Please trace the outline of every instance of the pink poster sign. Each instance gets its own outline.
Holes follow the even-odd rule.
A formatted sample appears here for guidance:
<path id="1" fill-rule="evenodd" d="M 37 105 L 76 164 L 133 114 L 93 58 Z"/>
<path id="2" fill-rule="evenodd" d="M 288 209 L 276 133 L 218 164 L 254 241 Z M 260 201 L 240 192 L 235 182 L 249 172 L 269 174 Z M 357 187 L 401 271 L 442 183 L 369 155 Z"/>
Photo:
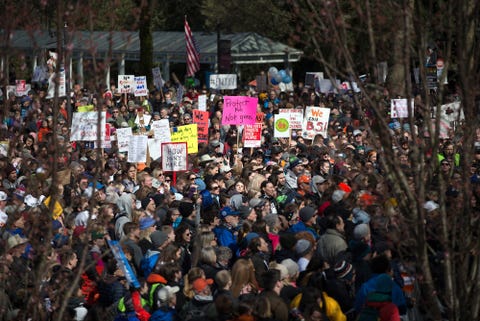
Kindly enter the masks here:
<path id="1" fill-rule="evenodd" d="M 256 123 L 256 114 L 258 99 L 250 97 L 242 96 L 224 96 L 224 103 L 222 121 L 223 125 L 229 124 L 230 125 L 252 125 Z"/>

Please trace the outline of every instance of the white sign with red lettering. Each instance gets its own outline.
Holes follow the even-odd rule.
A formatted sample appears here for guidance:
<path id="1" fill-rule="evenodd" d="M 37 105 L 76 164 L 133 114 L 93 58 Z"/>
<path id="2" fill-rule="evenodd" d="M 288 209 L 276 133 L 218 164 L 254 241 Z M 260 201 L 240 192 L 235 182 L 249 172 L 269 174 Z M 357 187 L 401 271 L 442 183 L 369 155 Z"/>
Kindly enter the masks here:
<path id="1" fill-rule="evenodd" d="M 133 93 L 134 91 L 135 81 L 135 76 L 133 75 L 119 75 L 118 78 L 118 89 L 120 93 L 125 94 Z"/>
<path id="2" fill-rule="evenodd" d="M 302 137 L 306 139 L 314 139 L 316 135 L 322 135 L 324 138 L 327 137 L 327 133 L 330 110 L 330 108 L 316 107 L 310 106 L 312 107 L 306 107 L 305 112 L 305 117 L 303 122 L 302 131 Z"/>

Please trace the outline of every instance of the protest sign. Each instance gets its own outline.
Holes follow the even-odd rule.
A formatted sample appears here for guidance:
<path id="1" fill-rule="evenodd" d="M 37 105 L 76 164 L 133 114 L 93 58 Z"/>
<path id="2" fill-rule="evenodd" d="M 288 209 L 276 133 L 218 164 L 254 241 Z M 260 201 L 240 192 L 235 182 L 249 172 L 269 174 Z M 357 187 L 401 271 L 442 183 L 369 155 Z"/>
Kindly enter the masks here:
<path id="1" fill-rule="evenodd" d="M 170 172 L 185 171 L 188 169 L 187 156 L 190 151 L 188 149 L 187 143 L 183 142 L 179 142 L 175 143 L 162 143 L 161 147 L 162 159 L 162 168 L 164 172 Z"/>
<path id="2" fill-rule="evenodd" d="M 256 116 L 255 123 L 263 123 L 264 121 L 265 114 L 260 112 L 261 113 L 256 113 Z"/>
<path id="3" fill-rule="evenodd" d="M 448 138 L 451 130 L 455 130 L 455 128 L 461 121 L 465 119 L 465 116 L 460 102 L 455 102 L 447 104 L 441 105 L 440 118 L 440 138 Z M 433 105 L 433 115 L 436 115 L 437 111 L 437 107 Z M 432 128 L 434 124 L 434 121 L 432 121 Z"/>
<path id="4" fill-rule="evenodd" d="M 132 130 L 131 126 L 126 128 L 119 128 L 116 130 L 117 140 L 117 144 L 119 152 L 127 152 L 130 140 L 130 138 L 132 135 Z"/>
<path id="5" fill-rule="evenodd" d="M 77 111 L 80 112 L 93 112 L 94 110 L 94 105 L 84 105 L 82 106 L 78 106 Z"/>
<path id="6" fill-rule="evenodd" d="M 232 89 L 236 89 L 237 87 L 237 75 L 235 74 L 211 74 L 210 77 L 209 85 L 210 89 L 217 89 L 221 90 Z"/>
<path id="7" fill-rule="evenodd" d="M 198 98 L 198 109 L 202 111 L 206 111 L 207 109 L 207 96 L 205 95 L 199 95 Z"/>
<path id="8" fill-rule="evenodd" d="M 5 141 L 0 141 L 0 155 L 3 156 L 7 157 L 9 154 L 8 155 L 10 143 L 9 140 L 3 140 Z"/>
<path id="9" fill-rule="evenodd" d="M 135 163 L 142 162 L 146 162 L 147 151 L 148 137 L 144 135 L 133 135 L 135 136 L 131 136 L 128 148 L 128 162 Z"/>
<path id="10" fill-rule="evenodd" d="M 13 85 L 6 86 L 6 97 L 8 97 L 9 93 L 13 92 L 13 94 L 17 97 L 21 97 L 27 94 L 31 89 L 31 84 L 25 84 L 25 93 L 21 92 L 17 92 L 16 88 L 17 86 L 15 85 L 11 86 Z"/>
<path id="11" fill-rule="evenodd" d="M 159 67 L 154 67 L 156 68 L 152 68 L 152 72 L 154 85 L 157 89 L 159 89 L 164 86 L 164 81 L 162 77 L 161 72 Z"/>
<path id="12" fill-rule="evenodd" d="M 323 72 L 306 72 L 305 77 L 305 87 L 308 88 L 316 88 L 318 87 L 314 84 L 317 82 L 317 83 L 324 78 Z"/>
<path id="13" fill-rule="evenodd" d="M 222 124 L 225 125 L 229 124 L 232 125 L 251 125 L 255 124 L 256 118 L 256 114 L 258 99 L 250 97 L 242 96 L 224 96 L 224 108 L 222 118 Z"/>
<path id="14" fill-rule="evenodd" d="M 108 123 L 106 123 L 105 126 L 105 135 L 100 137 L 100 148 L 111 148 L 111 125 Z M 97 148 L 97 142 L 95 139 L 94 144 L 94 148 Z"/>
<path id="15" fill-rule="evenodd" d="M 195 109 L 194 108 L 192 118 L 193 116 L 193 123 L 197 124 L 198 132 L 198 142 L 201 143 L 207 143 L 208 141 L 208 137 L 209 117 L 209 113 L 206 111 L 202 111 Z"/>
<path id="16" fill-rule="evenodd" d="M 120 93 L 124 94 L 128 94 L 133 92 L 134 86 L 134 80 L 135 76 L 133 75 L 119 75 L 118 78 L 118 89 Z"/>
<path id="17" fill-rule="evenodd" d="M 261 147 L 261 140 L 262 124 L 255 124 L 251 125 L 246 125 L 244 126 L 243 135 L 243 147 L 248 147 L 252 148 Z"/>
<path id="18" fill-rule="evenodd" d="M 153 139 L 148 139 L 148 147 L 149 155 L 152 160 L 156 160 L 160 158 L 161 156 L 161 144 L 163 143 L 162 141 L 158 139 L 152 138 Z"/>
<path id="19" fill-rule="evenodd" d="M 167 119 L 163 119 L 159 120 L 153 121 L 150 129 L 154 134 L 154 138 L 163 142 L 170 142 L 171 140 L 170 129 L 169 120 Z"/>
<path id="20" fill-rule="evenodd" d="M 140 117 L 138 113 L 137 115 L 134 122 L 138 125 L 139 128 L 144 128 L 150 124 L 150 121 L 152 117 L 151 115 L 143 113 L 141 117 Z"/>
<path id="21" fill-rule="evenodd" d="M 281 138 L 289 138 L 291 130 L 290 125 L 289 118 L 289 113 L 280 113 L 275 115 L 274 116 L 274 137 Z"/>
<path id="22" fill-rule="evenodd" d="M 291 130 L 302 129 L 303 119 L 303 110 L 301 109 L 291 109 L 281 108 L 280 110 L 279 108 L 279 113 L 286 113 L 289 115 L 288 119 L 290 128 Z"/>
<path id="23" fill-rule="evenodd" d="M 16 92 L 17 96 L 22 96 L 27 95 L 28 92 L 26 86 L 26 81 L 24 80 L 16 80 Z"/>
<path id="24" fill-rule="evenodd" d="M 136 277 L 136 276 L 125 255 L 119 242 L 114 240 L 107 240 L 107 241 L 112 253 L 113 254 L 118 265 L 122 271 L 126 280 L 135 288 L 140 288 L 140 284 Z"/>
<path id="25" fill-rule="evenodd" d="M 188 148 L 188 153 L 191 154 L 198 153 L 198 131 L 197 124 L 188 125 L 180 126 L 173 128 L 173 132 L 171 134 L 171 142 L 187 142 Z"/>
<path id="26" fill-rule="evenodd" d="M 305 112 L 305 117 L 303 122 L 302 131 L 302 137 L 306 139 L 314 139 L 316 135 L 320 134 L 324 137 L 327 137 L 327 133 L 330 109 L 321 107 L 306 107 Z"/>
<path id="27" fill-rule="evenodd" d="M 98 123 L 100 120 L 100 127 L 102 131 L 100 134 L 100 138 L 105 136 L 106 112 L 101 112 L 101 120 L 98 119 L 98 112 L 78 112 L 73 114 L 72 119 L 71 134 L 70 141 L 96 141 L 99 135 L 98 130 Z"/>
<path id="28" fill-rule="evenodd" d="M 408 118 L 409 115 L 408 110 L 408 100 L 406 99 L 392 99 L 391 102 L 390 118 Z M 413 105 L 413 101 L 411 101 L 411 107 L 412 117 L 413 115 L 413 110 L 414 106 Z"/>
<path id="29" fill-rule="evenodd" d="M 61 97 L 65 97 L 66 95 L 66 74 L 64 66 L 63 65 L 60 67 L 58 81 L 59 81 L 58 90 L 58 96 Z"/>
<path id="30" fill-rule="evenodd" d="M 148 96 L 148 92 L 147 81 L 146 76 L 135 76 L 134 79 L 134 96 L 138 97 L 139 96 Z"/>

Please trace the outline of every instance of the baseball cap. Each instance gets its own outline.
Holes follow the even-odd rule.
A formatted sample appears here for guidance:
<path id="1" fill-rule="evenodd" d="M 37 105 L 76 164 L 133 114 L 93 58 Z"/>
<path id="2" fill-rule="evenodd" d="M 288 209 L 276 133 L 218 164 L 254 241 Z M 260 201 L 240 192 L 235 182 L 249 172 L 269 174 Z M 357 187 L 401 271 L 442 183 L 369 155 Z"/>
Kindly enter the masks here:
<path id="1" fill-rule="evenodd" d="M 310 177 L 307 175 L 301 175 L 297 180 L 298 184 L 304 183 L 308 183 L 306 184 L 310 183 Z"/>
<path id="2" fill-rule="evenodd" d="M 3 191 L 0 191 L 0 201 L 6 201 L 8 198 L 7 194 Z"/>
<path id="3" fill-rule="evenodd" d="M 220 214 L 222 218 L 226 218 L 228 216 L 238 216 L 239 214 L 239 212 L 238 211 L 234 211 L 232 208 L 227 206 L 228 207 L 223 207 L 220 212 Z"/>
<path id="4" fill-rule="evenodd" d="M 158 299 L 163 303 L 164 303 L 170 300 L 175 293 L 179 292 L 180 288 L 177 286 L 172 286 L 172 287 L 167 285 L 167 286 L 162 287 L 158 292 Z"/>
<path id="5" fill-rule="evenodd" d="M 199 278 L 192 283 L 192 288 L 193 288 L 195 292 L 200 292 L 204 291 L 207 286 L 213 284 L 213 279 L 209 279 Z"/>
<path id="6" fill-rule="evenodd" d="M 266 200 L 265 199 L 257 198 L 253 198 L 249 201 L 249 205 L 254 208 L 263 206 L 266 202 Z"/>

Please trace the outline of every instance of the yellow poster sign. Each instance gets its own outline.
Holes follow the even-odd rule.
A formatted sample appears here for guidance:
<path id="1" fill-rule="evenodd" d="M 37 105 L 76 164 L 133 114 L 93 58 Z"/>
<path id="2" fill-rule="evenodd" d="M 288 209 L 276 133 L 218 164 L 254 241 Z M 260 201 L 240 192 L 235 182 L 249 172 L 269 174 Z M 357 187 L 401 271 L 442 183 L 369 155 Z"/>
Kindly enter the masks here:
<path id="1" fill-rule="evenodd" d="M 188 154 L 193 154 L 198 153 L 198 133 L 197 124 L 193 124 L 187 125 L 182 126 L 174 127 L 171 134 L 171 142 L 187 142 Z"/>
<path id="2" fill-rule="evenodd" d="M 94 111 L 94 105 L 84 105 L 82 106 L 78 106 L 78 112 L 89 112 Z"/>

